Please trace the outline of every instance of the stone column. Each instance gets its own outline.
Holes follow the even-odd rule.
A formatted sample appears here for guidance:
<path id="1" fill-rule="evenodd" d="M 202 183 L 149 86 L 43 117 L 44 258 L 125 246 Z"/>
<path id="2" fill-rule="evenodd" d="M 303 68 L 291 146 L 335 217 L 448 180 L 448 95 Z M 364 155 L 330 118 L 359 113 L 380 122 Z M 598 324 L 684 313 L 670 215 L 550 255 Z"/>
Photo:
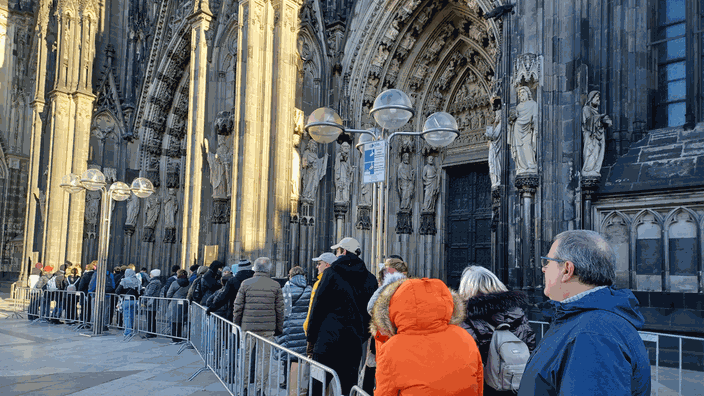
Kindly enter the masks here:
<path id="1" fill-rule="evenodd" d="M 272 142 L 271 150 L 274 156 L 272 163 L 274 177 L 271 181 L 273 194 L 272 206 L 268 212 L 269 220 L 266 224 L 268 229 L 267 244 L 275 249 L 271 257 L 276 263 L 278 268 L 286 268 L 292 265 L 286 261 L 285 241 L 286 229 L 289 224 L 289 216 L 287 212 L 290 206 L 291 185 L 290 181 L 292 157 L 292 140 L 294 128 L 294 122 L 296 75 L 296 47 L 298 15 L 300 6 L 297 1 L 287 0 L 273 0 L 272 4 L 274 9 L 273 42 L 273 62 L 275 67 L 273 71 L 274 78 L 271 110 L 272 120 L 272 132 L 276 137 Z M 286 274 L 278 273 L 279 277 Z"/>
<path id="2" fill-rule="evenodd" d="M 583 227 L 583 229 L 592 230 L 592 220 L 591 216 L 592 212 L 592 202 L 597 192 L 600 179 L 599 177 L 588 177 L 582 176 L 580 181 L 580 185 L 584 199 Z"/>
<path id="3" fill-rule="evenodd" d="M 536 190 L 539 184 L 539 179 L 537 175 L 520 175 L 516 177 L 515 185 L 521 195 L 522 201 L 522 210 L 521 247 L 521 275 L 522 279 L 520 283 L 523 289 L 529 289 L 533 287 L 533 282 L 534 264 L 532 258 L 534 239 L 533 229 L 534 221 L 532 216 L 533 210 L 533 203 Z"/>
<path id="4" fill-rule="evenodd" d="M 432 270 L 440 265 L 433 264 L 437 262 L 434 251 L 436 234 L 437 234 L 436 219 L 436 214 L 433 212 L 425 212 L 421 214 L 421 224 L 419 230 L 419 234 L 421 235 L 423 258 L 423 273 L 414 274 L 414 276 L 438 277 Z"/>
<path id="5" fill-rule="evenodd" d="M 205 105 L 208 61 L 207 56 L 207 46 L 205 34 L 209 27 L 212 15 L 209 9 L 207 0 L 194 2 L 193 14 L 188 17 L 191 25 L 191 47 L 189 97 L 186 140 L 187 148 L 185 169 L 183 205 L 184 213 L 182 227 L 181 267 L 186 268 L 195 263 L 198 257 L 199 246 L 201 204 L 201 194 L 203 170 L 203 146 L 205 122 Z"/>
<path id="6" fill-rule="evenodd" d="M 346 215 L 348 211 L 349 203 L 345 202 L 344 203 L 336 202 L 334 205 L 334 213 L 336 221 L 336 235 L 335 240 L 338 241 L 344 238 L 344 222 Z"/>

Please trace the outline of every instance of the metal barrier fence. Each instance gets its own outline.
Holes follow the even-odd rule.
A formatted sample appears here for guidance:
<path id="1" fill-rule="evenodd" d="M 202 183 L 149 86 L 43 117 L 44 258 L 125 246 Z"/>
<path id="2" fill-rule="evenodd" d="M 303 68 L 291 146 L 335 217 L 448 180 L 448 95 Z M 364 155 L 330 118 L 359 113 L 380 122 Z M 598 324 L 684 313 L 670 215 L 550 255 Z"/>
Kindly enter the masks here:
<path id="1" fill-rule="evenodd" d="M 22 313 L 28 313 L 28 309 L 31 299 L 32 290 L 36 290 L 38 292 L 42 291 L 37 289 L 32 289 L 28 287 L 13 287 L 11 297 L 13 301 L 12 306 L 13 313 L 10 317 L 23 318 Z"/>
<path id="2" fill-rule="evenodd" d="M 356 385 L 352 387 L 352 388 L 349 396 L 353 396 L 357 395 L 362 396 L 371 396 L 363 390 L 357 386 Z"/>
<path id="3" fill-rule="evenodd" d="M 693 395 L 701 391 L 702 381 L 704 377 L 704 338 L 639 331 L 640 336 L 647 350 L 653 374 L 651 395 L 659 395 L 661 389 L 669 391 L 677 391 L 678 395 Z M 536 334 L 537 342 L 543 339 L 546 329 L 551 325 L 547 322 L 529 321 Z"/>
<path id="4" fill-rule="evenodd" d="M 180 299 L 156 297 L 148 297 L 142 296 L 139 300 L 136 318 L 136 332 L 145 333 L 147 337 L 154 336 L 159 336 L 170 337 L 175 342 L 183 342 L 189 340 L 189 302 L 185 299 Z"/>
<path id="5" fill-rule="evenodd" d="M 264 394 L 277 394 L 284 391 L 286 395 L 298 396 L 303 395 L 314 396 L 341 395 L 341 385 L 338 376 L 334 370 L 311 359 L 278 345 L 275 341 L 247 331 L 244 336 L 243 346 L 244 350 L 242 366 L 244 370 L 242 383 L 246 390 L 248 395 L 254 395 L 257 391 L 262 390 Z M 291 367 L 294 362 L 298 364 L 295 370 Z M 282 381 L 285 374 L 287 379 Z"/>
<path id="6" fill-rule="evenodd" d="M 242 333 L 241 328 L 233 323 L 215 314 L 207 315 L 206 337 L 208 347 L 205 362 L 207 367 L 215 374 L 218 379 L 228 390 L 232 395 L 240 393 L 240 384 L 236 381 L 243 376 L 241 353 Z"/>
<path id="7" fill-rule="evenodd" d="M 85 300 L 84 294 L 81 292 L 61 290 L 48 290 L 17 288 L 18 298 L 24 300 L 24 296 L 28 296 L 27 309 L 28 319 L 36 321 L 47 321 L 57 323 L 62 320 L 65 324 L 78 326 L 85 322 L 84 314 Z"/>

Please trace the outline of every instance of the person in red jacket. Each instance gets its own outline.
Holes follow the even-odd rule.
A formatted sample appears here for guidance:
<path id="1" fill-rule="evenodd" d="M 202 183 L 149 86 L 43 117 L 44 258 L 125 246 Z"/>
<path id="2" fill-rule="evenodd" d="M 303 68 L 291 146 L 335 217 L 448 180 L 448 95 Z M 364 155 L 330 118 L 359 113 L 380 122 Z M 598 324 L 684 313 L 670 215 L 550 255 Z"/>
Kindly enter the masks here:
<path id="1" fill-rule="evenodd" d="M 474 339 L 458 325 L 464 320 L 465 309 L 461 298 L 447 287 L 440 279 L 404 279 L 390 284 L 381 294 L 374 307 L 371 328 L 378 340 L 389 338 L 382 344 L 377 342 L 376 396 L 407 395 L 442 396 L 461 395 L 466 396 L 483 395 L 483 368 L 480 354 Z"/>

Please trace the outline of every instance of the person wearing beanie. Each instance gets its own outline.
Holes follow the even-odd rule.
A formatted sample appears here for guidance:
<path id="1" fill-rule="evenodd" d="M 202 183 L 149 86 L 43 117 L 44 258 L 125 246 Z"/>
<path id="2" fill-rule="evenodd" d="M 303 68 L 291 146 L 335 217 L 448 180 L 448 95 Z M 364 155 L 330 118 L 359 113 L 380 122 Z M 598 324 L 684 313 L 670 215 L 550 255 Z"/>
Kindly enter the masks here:
<path id="1" fill-rule="evenodd" d="M 197 272 L 200 267 L 199 265 L 195 264 L 189 268 L 190 274 L 189 278 L 189 282 L 192 284 L 193 282 L 198 276 Z"/>
<path id="2" fill-rule="evenodd" d="M 219 281 L 221 277 L 221 270 L 225 264 L 221 262 L 216 260 L 211 263 L 208 271 L 202 276 L 200 287 L 202 291 L 202 296 L 198 303 L 202 305 L 206 303 L 208 298 L 216 291 L 220 289 L 221 286 Z"/>
<path id="3" fill-rule="evenodd" d="M 151 278 L 149 283 L 146 287 L 144 291 L 143 297 L 145 297 L 146 302 L 147 332 L 144 337 L 147 338 L 151 338 L 156 337 L 155 333 L 157 328 L 156 325 L 156 305 L 154 298 L 147 298 L 150 297 L 159 297 L 159 293 L 162 287 L 162 284 L 160 279 L 161 271 L 158 269 L 153 269 L 150 273 Z"/>
<path id="4" fill-rule="evenodd" d="M 208 305 L 206 313 L 208 313 L 219 310 L 222 306 L 227 306 L 227 314 L 226 319 L 231 321 L 233 317 L 234 302 L 241 286 L 242 282 L 254 276 L 254 272 L 252 269 L 252 264 L 248 259 L 243 259 L 238 262 L 238 264 L 232 264 L 233 271 L 236 267 L 236 272 L 233 277 L 229 279 L 225 285 L 225 289 L 218 297 L 213 299 L 211 304 Z"/>

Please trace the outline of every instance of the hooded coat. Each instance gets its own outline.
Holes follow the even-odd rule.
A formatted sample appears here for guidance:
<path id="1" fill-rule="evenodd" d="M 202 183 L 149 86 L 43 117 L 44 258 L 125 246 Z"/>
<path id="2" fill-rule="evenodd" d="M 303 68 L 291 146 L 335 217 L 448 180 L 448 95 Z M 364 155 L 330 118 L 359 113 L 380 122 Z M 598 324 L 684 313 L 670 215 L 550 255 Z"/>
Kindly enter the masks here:
<path id="1" fill-rule="evenodd" d="M 212 303 L 208 303 L 208 309 L 213 312 L 219 312 L 224 308 L 227 314 L 223 317 L 232 322 L 233 316 L 234 302 L 243 281 L 253 277 L 255 272 L 250 269 L 240 269 L 235 275 L 226 282 L 223 292 L 218 294 L 217 296 L 212 299 Z"/>
<path id="2" fill-rule="evenodd" d="M 389 337 L 385 343 L 377 345 L 376 389 L 373 396 L 411 395 L 438 396 L 460 395 L 467 396 L 483 394 L 483 370 L 481 358 L 475 340 L 458 325 L 464 319 L 464 305 L 459 295 L 450 291 L 441 280 L 424 278 L 420 279 L 405 279 L 391 284 L 382 291 L 374 307 L 371 327 L 372 333 Z"/>
<path id="3" fill-rule="evenodd" d="M 77 291 L 82 292 L 86 295 L 88 294 L 89 285 L 90 285 L 93 275 L 96 272 L 93 270 L 86 270 L 81 276 L 81 278 L 77 286 Z"/>
<path id="4" fill-rule="evenodd" d="M 220 277 L 219 271 L 220 267 L 214 267 L 212 264 L 211 267 L 200 279 L 200 286 L 202 294 L 200 301 L 197 301 L 200 305 L 205 306 L 208 299 L 213 293 L 221 288 L 221 285 L 219 281 Z M 195 296 L 195 290 L 194 293 Z"/>
<path id="5" fill-rule="evenodd" d="M 167 298 L 182 299 L 186 301 L 176 300 L 170 301 L 168 319 L 170 322 L 181 323 L 186 322 L 188 315 L 188 302 L 186 298 L 189 287 L 188 278 L 177 278 L 176 281 L 171 284 L 167 293 Z"/>
<path id="6" fill-rule="evenodd" d="M 571 394 L 623 396 L 630 395 L 646 396 L 651 394 L 651 369 L 646 349 L 638 331 L 645 322 L 638 308 L 638 301 L 630 290 L 606 287 L 585 295 L 577 300 L 566 303 L 548 301 L 544 306 L 544 315 L 551 319 L 551 325 L 529 360 L 524 371 L 518 395 L 567 395 Z"/>
<path id="7" fill-rule="evenodd" d="M 282 336 L 278 339 L 278 343 L 282 346 L 300 354 L 305 355 L 306 351 L 306 337 L 303 328 L 303 324 L 307 316 L 308 307 L 311 296 L 312 287 L 308 285 L 303 275 L 296 275 L 289 280 L 282 290 L 284 299 L 284 317 L 283 332 Z"/>
<path id="8" fill-rule="evenodd" d="M 525 294 L 519 291 L 509 291 L 476 296 L 466 301 L 466 319 L 459 325 L 467 330 L 477 343 L 482 358 L 482 362 L 486 362 L 494 330 L 489 325 L 495 327 L 504 323 L 509 324 L 511 332 L 528 346 L 529 350 L 534 351 L 536 344 L 536 337 L 524 312 L 520 307 L 528 303 Z"/>

